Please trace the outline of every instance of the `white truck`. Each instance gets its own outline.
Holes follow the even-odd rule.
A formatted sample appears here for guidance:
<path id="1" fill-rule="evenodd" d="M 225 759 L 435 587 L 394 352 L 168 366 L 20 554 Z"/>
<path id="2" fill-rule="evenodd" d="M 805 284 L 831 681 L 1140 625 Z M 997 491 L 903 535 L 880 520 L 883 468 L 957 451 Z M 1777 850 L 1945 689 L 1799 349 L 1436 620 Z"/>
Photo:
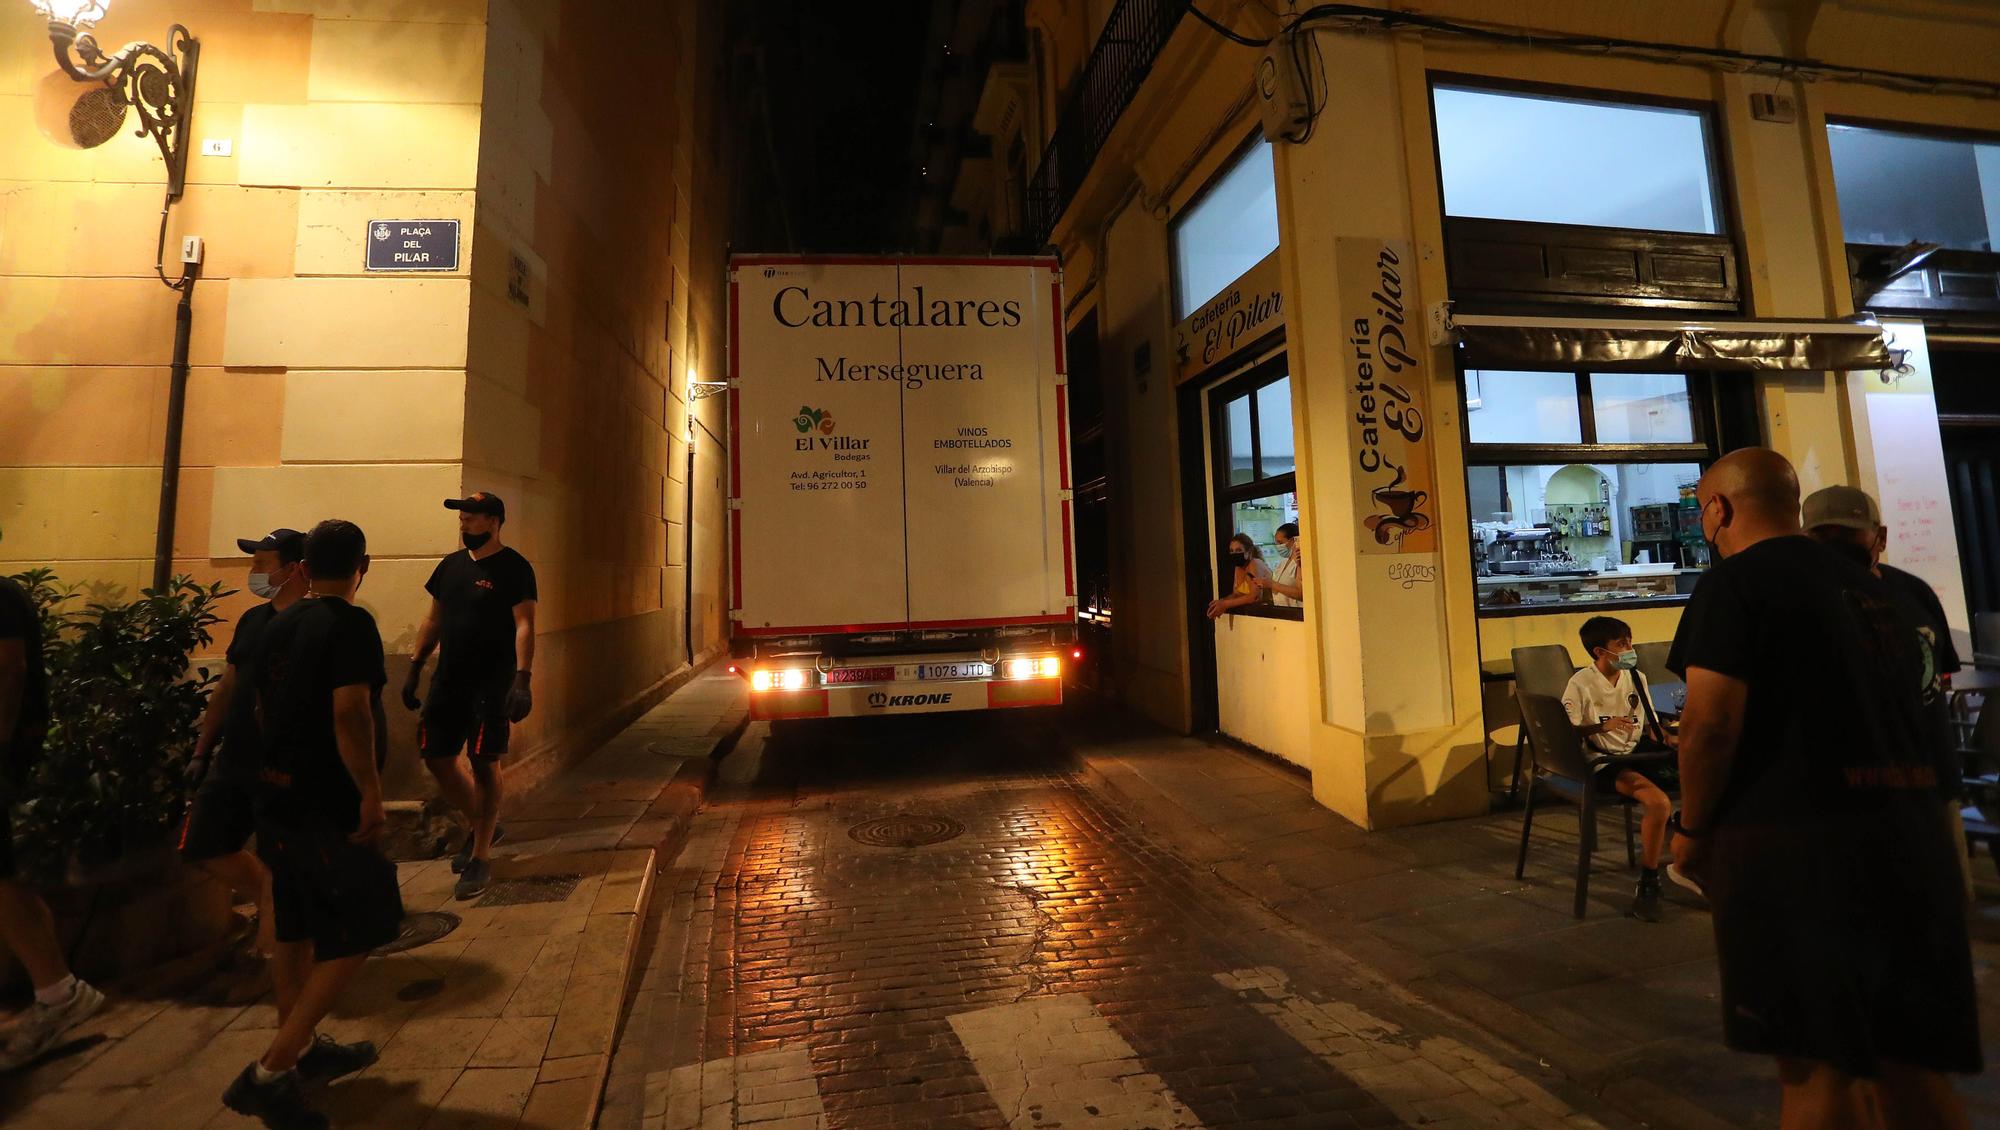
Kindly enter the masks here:
<path id="1" fill-rule="evenodd" d="M 741 255 L 731 258 L 729 353 L 732 667 L 750 681 L 752 718 L 771 720 L 1059 705 L 1067 662 L 1075 657 L 1075 594 L 1061 280 L 1054 257 L 960 258 Z"/>

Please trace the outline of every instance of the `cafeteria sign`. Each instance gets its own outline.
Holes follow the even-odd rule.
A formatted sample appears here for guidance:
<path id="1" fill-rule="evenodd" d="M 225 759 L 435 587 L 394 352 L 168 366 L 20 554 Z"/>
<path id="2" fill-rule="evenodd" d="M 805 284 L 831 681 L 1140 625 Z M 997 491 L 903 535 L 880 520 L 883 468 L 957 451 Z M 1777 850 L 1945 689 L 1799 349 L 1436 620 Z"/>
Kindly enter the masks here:
<path id="1" fill-rule="evenodd" d="M 1437 551 L 1435 476 L 1427 435 L 1427 399 L 1420 329 L 1411 328 L 1408 311 L 1414 307 L 1414 262 L 1408 241 L 1345 237 L 1336 239 L 1335 258 L 1347 358 L 1345 369 L 1356 512 L 1367 535 L 1358 540 L 1362 553 L 1428 553 Z"/>
<path id="2" fill-rule="evenodd" d="M 1179 382 L 1185 382 L 1204 373 L 1242 348 L 1283 327 L 1284 315 L 1278 253 L 1273 251 L 1175 327 Z"/>
<path id="3" fill-rule="evenodd" d="M 366 271 L 437 271 L 450 272 L 458 270 L 460 220 L 370 220 L 366 246 Z"/>

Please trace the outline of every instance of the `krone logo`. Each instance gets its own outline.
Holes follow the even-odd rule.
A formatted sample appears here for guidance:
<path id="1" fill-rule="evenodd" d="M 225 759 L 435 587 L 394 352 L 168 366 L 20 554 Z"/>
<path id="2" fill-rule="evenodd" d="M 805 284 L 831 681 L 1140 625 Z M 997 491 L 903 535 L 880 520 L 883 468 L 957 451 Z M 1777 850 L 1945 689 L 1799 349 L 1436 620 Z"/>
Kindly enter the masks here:
<path id="1" fill-rule="evenodd" d="M 875 692 L 868 695 L 867 701 L 870 708 L 881 708 L 887 705 L 889 696 L 885 693 L 881 692 Z"/>

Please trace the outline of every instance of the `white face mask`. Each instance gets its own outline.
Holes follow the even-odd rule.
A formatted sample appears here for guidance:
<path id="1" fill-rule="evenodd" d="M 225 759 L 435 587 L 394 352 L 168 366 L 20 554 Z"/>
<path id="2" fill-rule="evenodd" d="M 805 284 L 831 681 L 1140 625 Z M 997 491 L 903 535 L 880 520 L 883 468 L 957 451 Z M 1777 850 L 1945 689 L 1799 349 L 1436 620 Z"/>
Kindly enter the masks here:
<path id="1" fill-rule="evenodd" d="M 272 573 L 251 573 L 248 579 L 248 588 L 256 596 L 263 599 L 271 599 L 283 588 L 283 582 L 273 583 L 271 579 Z"/>

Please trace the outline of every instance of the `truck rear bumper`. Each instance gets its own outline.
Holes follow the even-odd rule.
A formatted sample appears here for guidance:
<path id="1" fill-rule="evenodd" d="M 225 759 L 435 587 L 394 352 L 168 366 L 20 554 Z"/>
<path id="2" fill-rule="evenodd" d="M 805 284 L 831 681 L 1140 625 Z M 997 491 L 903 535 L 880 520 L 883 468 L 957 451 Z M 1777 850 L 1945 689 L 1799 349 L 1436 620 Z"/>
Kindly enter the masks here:
<path id="1" fill-rule="evenodd" d="M 994 679 L 917 682 L 912 681 L 852 686 L 834 686 L 798 691 L 769 690 L 750 694 L 750 719 L 767 721 L 812 718 L 910 714 L 1060 705 L 1063 700 L 1061 678 L 1037 678 L 1018 680 Z"/>

